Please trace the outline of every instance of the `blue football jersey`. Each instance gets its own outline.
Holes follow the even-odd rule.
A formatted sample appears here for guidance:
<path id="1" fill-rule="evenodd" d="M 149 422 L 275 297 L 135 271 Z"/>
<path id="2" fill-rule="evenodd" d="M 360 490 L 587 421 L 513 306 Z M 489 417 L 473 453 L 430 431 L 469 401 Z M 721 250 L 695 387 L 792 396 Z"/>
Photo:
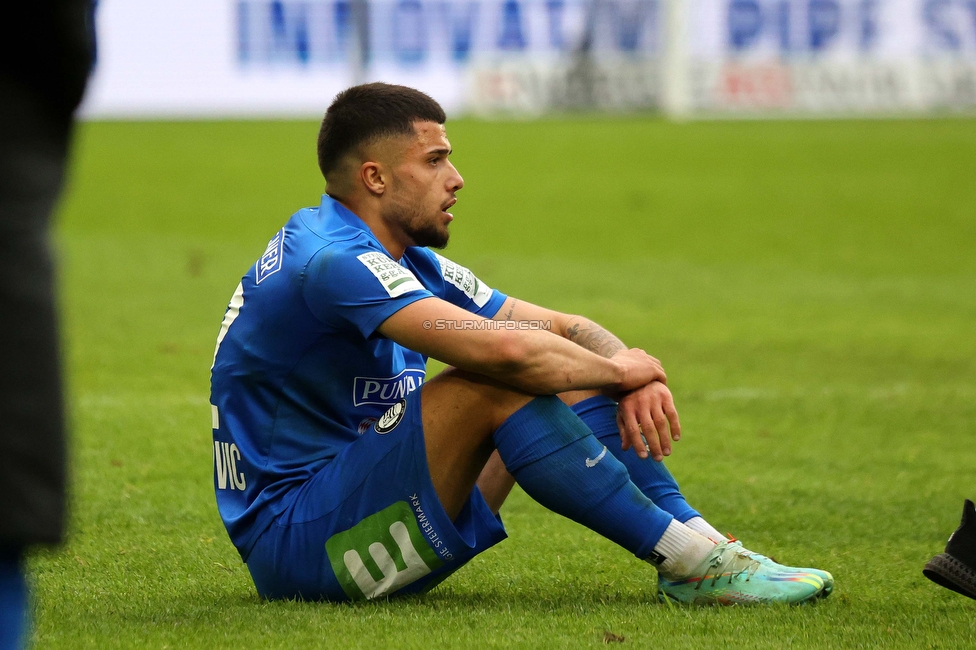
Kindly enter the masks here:
<path id="1" fill-rule="evenodd" d="M 245 558 L 257 537 L 288 504 L 289 495 L 370 427 L 390 406 L 421 386 L 425 378 L 426 357 L 380 335 L 375 330 L 390 316 L 413 301 L 435 296 L 487 318 L 494 316 L 506 297 L 481 283 L 470 271 L 423 247 L 409 247 L 398 263 L 392 258 L 360 218 L 330 197 L 324 195 L 320 206 L 299 210 L 272 238 L 264 254 L 245 275 L 231 299 L 218 336 L 211 376 L 215 492 L 220 514 L 235 545 Z"/>

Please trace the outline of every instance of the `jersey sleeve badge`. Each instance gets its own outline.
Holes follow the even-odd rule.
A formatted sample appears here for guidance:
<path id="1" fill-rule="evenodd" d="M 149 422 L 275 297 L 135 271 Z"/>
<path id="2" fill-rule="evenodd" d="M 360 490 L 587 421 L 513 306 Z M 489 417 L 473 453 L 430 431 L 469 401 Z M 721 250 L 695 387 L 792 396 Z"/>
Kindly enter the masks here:
<path id="1" fill-rule="evenodd" d="M 379 281 L 391 298 L 396 298 L 408 292 L 425 289 L 413 273 L 383 253 L 377 252 L 360 253 L 357 258 Z"/>

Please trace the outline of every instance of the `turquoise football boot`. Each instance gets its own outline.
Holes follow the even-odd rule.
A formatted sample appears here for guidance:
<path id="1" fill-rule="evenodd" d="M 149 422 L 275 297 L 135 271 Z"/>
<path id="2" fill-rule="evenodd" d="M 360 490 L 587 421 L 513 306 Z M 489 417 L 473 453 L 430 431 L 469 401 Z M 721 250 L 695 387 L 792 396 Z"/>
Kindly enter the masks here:
<path id="1" fill-rule="evenodd" d="M 821 595 L 824 589 L 824 581 L 820 576 L 800 569 L 788 568 L 761 562 L 744 549 L 740 543 L 731 541 L 718 543 L 715 548 L 687 577 L 671 580 L 659 575 L 659 594 L 662 598 L 690 604 L 759 604 L 780 603 L 797 604 L 815 599 Z"/>
<path id="2" fill-rule="evenodd" d="M 780 564 L 771 558 L 755 552 L 742 548 L 743 552 L 771 569 L 786 572 L 796 572 L 812 574 L 817 576 L 824 582 L 824 587 L 819 597 L 824 599 L 832 593 L 834 586 L 834 578 L 830 572 L 812 568 L 797 568 L 785 566 Z M 736 538 L 731 538 L 733 542 L 737 542 Z"/>

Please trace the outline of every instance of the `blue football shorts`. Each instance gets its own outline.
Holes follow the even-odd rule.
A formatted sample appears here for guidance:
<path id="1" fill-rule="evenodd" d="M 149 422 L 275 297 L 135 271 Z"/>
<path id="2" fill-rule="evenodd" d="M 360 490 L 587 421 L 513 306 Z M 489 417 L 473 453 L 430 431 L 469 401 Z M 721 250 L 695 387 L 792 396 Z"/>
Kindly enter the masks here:
<path id="1" fill-rule="evenodd" d="M 289 497 L 291 503 L 258 539 L 245 561 L 260 595 L 267 599 L 292 598 L 339 601 L 358 600 L 422 592 L 438 584 L 470 559 L 507 537 L 499 516 L 493 514 L 476 486 L 455 522 L 450 520 L 433 488 L 427 464 L 418 390 L 392 407 L 373 426 Z"/>

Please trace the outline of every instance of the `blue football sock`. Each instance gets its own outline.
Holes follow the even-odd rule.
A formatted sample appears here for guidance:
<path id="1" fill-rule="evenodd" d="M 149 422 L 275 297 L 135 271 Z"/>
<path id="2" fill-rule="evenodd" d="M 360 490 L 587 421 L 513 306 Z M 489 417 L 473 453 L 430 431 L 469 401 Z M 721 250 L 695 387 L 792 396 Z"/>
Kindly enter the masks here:
<path id="1" fill-rule="evenodd" d="M 494 433 L 495 444 L 506 467 L 526 493 L 542 505 L 587 527 L 625 548 L 643 560 L 649 556 L 674 517 L 652 504 L 631 481 L 626 468 L 595 438 L 585 424 L 555 396 L 542 396 L 534 399 L 509 417 Z"/>
<path id="2" fill-rule="evenodd" d="M 0 548 L 0 650 L 17 650 L 22 648 L 22 637 L 25 625 L 27 604 L 27 591 L 20 552 L 7 549 Z"/>
<path id="3" fill-rule="evenodd" d="M 654 504 L 674 516 L 677 521 L 683 523 L 701 515 L 689 505 L 680 491 L 677 483 L 663 462 L 656 462 L 650 459 L 640 459 L 633 450 L 622 451 L 616 418 L 617 404 L 609 398 L 602 396 L 596 396 L 574 404 L 572 409 L 596 436 L 628 470 L 631 480 Z"/>

